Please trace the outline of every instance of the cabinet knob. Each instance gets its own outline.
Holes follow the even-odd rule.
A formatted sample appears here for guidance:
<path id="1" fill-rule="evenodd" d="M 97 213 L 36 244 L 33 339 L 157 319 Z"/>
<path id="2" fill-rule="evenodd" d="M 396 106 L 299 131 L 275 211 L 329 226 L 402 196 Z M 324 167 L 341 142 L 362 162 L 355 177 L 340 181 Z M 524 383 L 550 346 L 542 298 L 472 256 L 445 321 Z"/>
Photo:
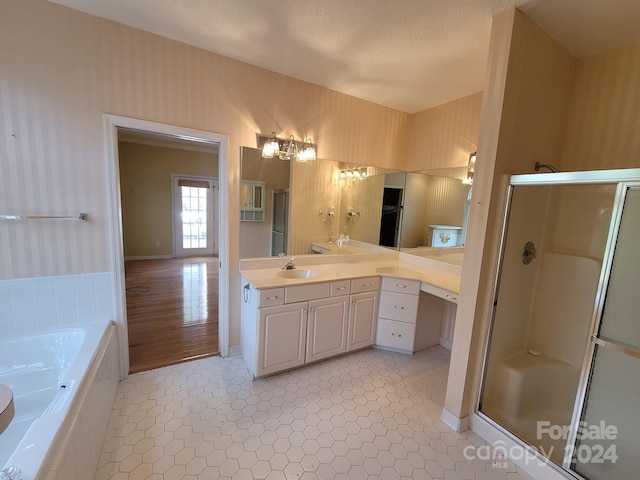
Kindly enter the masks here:
<path id="1" fill-rule="evenodd" d="M 394 305 L 394 308 L 400 310 L 404 310 L 405 307 L 403 306 Z"/>

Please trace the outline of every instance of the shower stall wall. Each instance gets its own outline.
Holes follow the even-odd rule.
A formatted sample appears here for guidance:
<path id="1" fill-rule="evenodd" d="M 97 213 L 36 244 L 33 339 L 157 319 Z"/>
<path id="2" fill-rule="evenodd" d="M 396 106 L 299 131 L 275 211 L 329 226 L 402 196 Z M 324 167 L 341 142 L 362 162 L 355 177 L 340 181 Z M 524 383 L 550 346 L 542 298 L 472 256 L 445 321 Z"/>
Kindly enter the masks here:
<path id="1" fill-rule="evenodd" d="M 603 297 L 604 281 L 614 247 L 621 209 L 620 204 L 624 188 L 614 179 L 621 175 L 640 178 L 640 170 L 616 174 L 610 172 L 562 174 L 529 175 L 512 177 L 506 216 L 492 319 L 485 355 L 482 381 L 477 415 L 528 449 L 535 449 L 543 460 L 548 459 L 556 465 L 555 470 L 590 479 L 606 478 L 601 471 L 577 461 L 576 453 L 587 448 L 577 429 L 585 417 L 584 407 L 590 405 L 589 396 L 593 391 L 591 368 L 596 342 L 592 338 L 599 326 L 598 299 Z M 590 422 L 604 416 L 602 398 L 598 408 L 593 407 Z M 640 296 L 640 271 L 636 270 L 635 296 Z M 640 321 L 637 313 L 634 319 L 638 334 L 636 345 L 640 345 Z M 640 207 L 634 214 L 640 216 Z"/>

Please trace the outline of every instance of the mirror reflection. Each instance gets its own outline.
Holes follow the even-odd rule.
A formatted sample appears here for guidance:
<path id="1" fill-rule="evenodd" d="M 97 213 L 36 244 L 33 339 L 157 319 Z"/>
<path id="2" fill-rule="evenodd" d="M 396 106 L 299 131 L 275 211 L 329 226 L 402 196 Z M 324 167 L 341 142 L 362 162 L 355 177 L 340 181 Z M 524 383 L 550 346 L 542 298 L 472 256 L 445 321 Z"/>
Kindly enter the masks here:
<path id="1" fill-rule="evenodd" d="M 242 147 L 242 172 L 240 244 L 240 258 L 251 258 L 278 255 L 297 255 L 313 253 L 354 253 L 366 251 L 386 251 L 391 248 L 423 256 L 452 254 L 461 264 L 463 250 L 439 247 L 460 247 L 464 245 L 471 187 L 460 182 L 465 173 L 459 169 L 443 169 L 431 172 L 399 172 L 368 166 L 357 166 L 359 180 L 354 177 L 356 166 L 332 160 L 321 159 L 305 163 L 262 158 L 259 149 Z"/>

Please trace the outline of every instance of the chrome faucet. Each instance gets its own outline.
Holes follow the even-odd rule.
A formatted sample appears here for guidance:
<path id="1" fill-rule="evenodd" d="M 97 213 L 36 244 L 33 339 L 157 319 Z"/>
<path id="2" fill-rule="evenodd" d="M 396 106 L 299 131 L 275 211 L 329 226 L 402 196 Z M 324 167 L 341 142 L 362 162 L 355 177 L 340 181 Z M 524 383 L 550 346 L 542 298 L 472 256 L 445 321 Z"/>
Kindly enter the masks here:
<path id="1" fill-rule="evenodd" d="M 295 259 L 292 257 L 290 257 L 287 261 L 281 268 L 284 270 L 291 270 L 296 268 L 294 262 Z"/>

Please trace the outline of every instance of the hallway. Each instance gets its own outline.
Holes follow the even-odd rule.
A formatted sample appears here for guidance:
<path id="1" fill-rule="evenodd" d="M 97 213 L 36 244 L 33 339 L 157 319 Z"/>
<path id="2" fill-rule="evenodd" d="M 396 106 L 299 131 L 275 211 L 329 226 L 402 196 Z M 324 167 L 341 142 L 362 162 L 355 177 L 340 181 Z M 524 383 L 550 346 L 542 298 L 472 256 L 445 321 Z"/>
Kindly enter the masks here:
<path id="1" fill-rule="evenodd" d="M 218 256 L 152 260 L 134 260 L 125 262 L 126 296 L 130 362 L 130 373 L 142 371 L 218 354 Z"/>

